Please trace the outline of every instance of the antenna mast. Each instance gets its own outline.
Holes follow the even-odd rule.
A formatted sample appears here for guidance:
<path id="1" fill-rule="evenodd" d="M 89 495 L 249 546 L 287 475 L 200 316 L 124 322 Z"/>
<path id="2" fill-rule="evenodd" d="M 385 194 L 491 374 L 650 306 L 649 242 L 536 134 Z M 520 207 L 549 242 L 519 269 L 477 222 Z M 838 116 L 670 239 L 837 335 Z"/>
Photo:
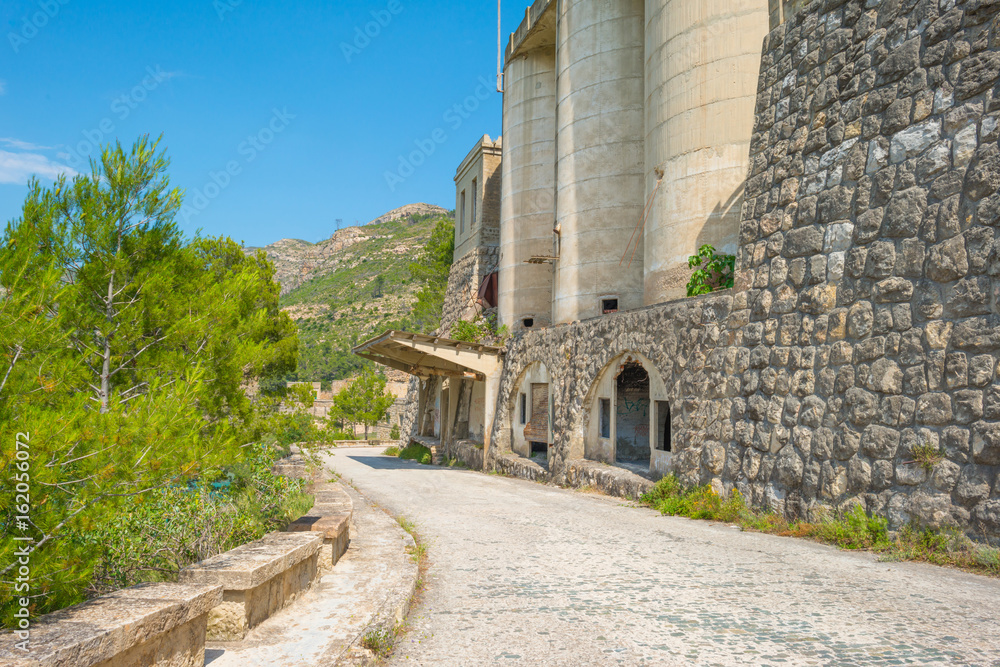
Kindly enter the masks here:
<path id="1" fill-rule="evenodd" d="M 501 15 L 501 0 L 498 0 L 497 5 L 497 88 L 497 92 L 504 93 L 504 78 L 502 64 L 502 38 Z"/>

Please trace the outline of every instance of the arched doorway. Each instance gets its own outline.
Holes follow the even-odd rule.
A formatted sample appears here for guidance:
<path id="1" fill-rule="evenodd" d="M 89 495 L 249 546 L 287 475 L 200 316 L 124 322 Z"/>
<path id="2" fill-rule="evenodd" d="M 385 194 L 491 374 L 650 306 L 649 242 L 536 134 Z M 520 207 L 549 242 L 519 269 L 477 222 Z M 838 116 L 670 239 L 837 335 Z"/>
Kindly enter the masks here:
<path id="1" fill-rule="evenodd" d="M 640 362 L 627 362 L 616 378 L 615 405 L 614 415 L 615 447 L 615 463 L 624 467 L 640 469 L 645 472 L 649 470 L 650 458 L 650 389 L 649 375 Z"/>
<path id="2" fill-rule="evenodd" d="M 666 472 L 671 456 L 671 413 L 665 385 L 659 373 L 648 359 L 634 353 L 621 354 L 603 369 L 588 396 L 590 407 L 583 452 L 586 458 L 620 466 L 638 473 L 660 475 Z"/>
<path id="3" fill-rule="evenodd" d="M 508 411 L 511 416 L 511 450 L 520 455 L 530 458 L 543 466 L 547 466 L 550 445 L 553 441 L 552 434 L 552 420 L 553 398 L 550 388 L 550 375 L 545 365 L 540 362 L 533 362 L 522 373 L 515 384 L 515 388 L 511 395 L 511 404 Z"/>

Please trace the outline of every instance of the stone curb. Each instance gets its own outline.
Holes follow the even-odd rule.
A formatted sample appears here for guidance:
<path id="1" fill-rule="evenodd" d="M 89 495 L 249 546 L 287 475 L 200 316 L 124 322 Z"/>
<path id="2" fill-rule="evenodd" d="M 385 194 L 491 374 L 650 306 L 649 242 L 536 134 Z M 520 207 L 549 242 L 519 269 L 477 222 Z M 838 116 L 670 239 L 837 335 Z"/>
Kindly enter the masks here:
<path id="1" fill-rule="evenodd" d="M 398 627 L 405 621 L 409 612 L 411 603 L 416 591 L 417 581 L 419 577 L 419 566 L 415 562 L 407 561 L 406 570 L 399 585 L 388 591 L 384 600 L 368 622 L 351 642 L 331 664 L 335 667 L 366 667 L 379 664 L 380 658 L 362 645 L 364 638 L 372 632 L 383 632 L 394 638 Z M 379 512 L 384 511 L 370 503 L 360 492 L 353 488 L 344 487 L 355 504 L 363 503 L 373 510 Z M 411 549 L 416 547 L 415 541 L 402 527 L 398 527 L 407 548 Z"/>

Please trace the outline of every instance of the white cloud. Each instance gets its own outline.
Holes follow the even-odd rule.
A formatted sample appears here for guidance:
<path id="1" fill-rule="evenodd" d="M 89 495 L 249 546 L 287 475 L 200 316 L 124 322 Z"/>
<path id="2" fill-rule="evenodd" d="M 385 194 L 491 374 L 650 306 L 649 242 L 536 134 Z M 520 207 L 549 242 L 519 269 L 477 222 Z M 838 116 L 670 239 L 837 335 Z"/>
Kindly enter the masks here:
<path id="1" fill-rule="evenodd" d="M 43 155 L 30 153 L 16 153 L 0 150 L 0 183 L 17 184 L 26 184 L 31 175 L 47 180 L 53 180 L 62 174 L 72 177 L 77 175 L 76 171 L 65 165 L 53 161 Z"/>
<path id="2" fill-rule="evenodd" d="M 12 138 L 4 137 L 0 137 L 0 143 L 10 148 L 27 151 L 49 150 L 52 147 L 38 145 Z"/>

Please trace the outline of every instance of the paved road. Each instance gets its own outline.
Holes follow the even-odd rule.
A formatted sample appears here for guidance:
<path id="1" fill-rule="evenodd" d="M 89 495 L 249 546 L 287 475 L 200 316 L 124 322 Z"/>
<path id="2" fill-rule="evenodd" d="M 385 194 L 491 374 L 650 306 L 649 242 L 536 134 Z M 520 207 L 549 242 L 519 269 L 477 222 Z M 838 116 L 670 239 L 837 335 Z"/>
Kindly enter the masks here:
<path id="1" fill-rule="evenodd" d="M 415 522 L 429 549 L 430 565 L 425 596 L 410 614 L 412 628 L 389 663 L 396 666 L 505 665 L 861 665 L 963 665 L 1000 666 L 1000 581 L 919 564 L 878 563 L 868 554 L 845 552 L 806 541 L 743 532 L 725 525 L 668 517 L 609 498 L 467 471 L 426 466 L 380 456 L 372 449 L 340 449 L 329 457 L 330 465 L 376 503 Z"/>

